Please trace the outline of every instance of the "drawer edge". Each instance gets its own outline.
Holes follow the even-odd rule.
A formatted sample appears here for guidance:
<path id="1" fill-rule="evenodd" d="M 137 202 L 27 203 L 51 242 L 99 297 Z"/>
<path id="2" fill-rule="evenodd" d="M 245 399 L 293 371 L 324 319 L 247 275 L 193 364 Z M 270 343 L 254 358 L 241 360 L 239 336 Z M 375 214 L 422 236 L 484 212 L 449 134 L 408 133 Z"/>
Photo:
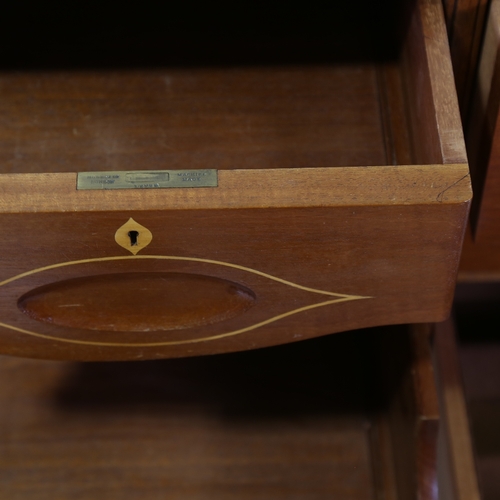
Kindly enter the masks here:
<path id="1" fill-rule="evenodd" d="M 387 166 L 274 169 L 229 170 L 219 171 L 219 187 L 182 189 L 178 188 L 156 189 L 106 190 L 76 191 L 76 173 L 8 174 L 0 176 L 0 213 L 66 212 L 76 211 L 165 210 L 269 208 L 402 205 L 419 204 L 458 204 L 468 202 L 472 195 L 468 165 L 464 163 L 448 165 Z"/>

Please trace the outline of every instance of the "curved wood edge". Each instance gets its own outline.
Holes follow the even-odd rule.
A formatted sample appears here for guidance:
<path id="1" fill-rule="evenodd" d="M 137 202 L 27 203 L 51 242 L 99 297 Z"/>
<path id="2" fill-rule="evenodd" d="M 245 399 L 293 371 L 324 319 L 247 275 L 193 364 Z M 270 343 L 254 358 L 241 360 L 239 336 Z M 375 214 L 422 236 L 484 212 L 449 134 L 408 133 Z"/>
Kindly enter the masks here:
<path id="1" fill-rule="evenodd" d="M 131 190 L 76 191 L 76 173 L 6 174 L 0 176 L 0 213 L 58 212 L 73 211 L 171 210 L 308 207 L 429 204 L 455 204 L 469 201 L 472 195 L 467 163 L 448 165 L 311 168 L 219 171 L 219 187 L 210 188 Z"/>
<path id="2" fill-rule="evenodd" d="M 455 84 L 447 33 L 444 18 L 442 0 L 420 0 L 419 4 L 426 55 L 433 101 L 435 105 L 435 118 L 439 137 L 442 160 L 446 164 L 467 162 L 467 157 L 457 95 L 455 90 Z"/>
<path id="3" fill-rule="evenodd" d="M 434 336 L 434 364 L 439 392 L 439 402 L 441 418 L 438 442 L 438 477 L 440 492 L 439 498 L 445 500 L 480 500 L 480 496 L 473 455 L 473 451 L 462 383 L 453 322 L 449 320 L 435 325 Z"/>

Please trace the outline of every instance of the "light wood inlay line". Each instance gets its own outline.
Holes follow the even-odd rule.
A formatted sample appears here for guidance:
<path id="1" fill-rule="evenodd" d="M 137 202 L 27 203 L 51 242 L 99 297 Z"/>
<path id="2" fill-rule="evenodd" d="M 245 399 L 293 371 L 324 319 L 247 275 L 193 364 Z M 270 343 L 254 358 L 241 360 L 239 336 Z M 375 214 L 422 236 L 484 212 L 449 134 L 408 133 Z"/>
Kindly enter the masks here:
<path id="1" fill-rule="evenodd" d="M 200 258 L 175 256 L 147 255 L 131 255 L 129 256 L 118 256 L 87 259 L 59 263 L 31 270 L 0 282 L 0 287 L 34 274 L 62 267 L 89 263 L 136 259 L 156 259 L 198 262 L 224 266 L 252 273 L 288 286 L 313 293 L 334 297 L 334 299 L 298 308 L 270 318 L 264 321 L 236 330 L 208 337 L 171 341 L 143 343 L 122 343 L 89 341 L 74 339 L 67 339 L 39 333 L 0 322 L 0 326 L 24 334 L 48 340 L 74 344 L 85 345 L 117 347 L 153 347 L 189 344 L 216 340 L 237 335 L 248 332 L 290 316 L 313 309 L 349 301 L 372 298 L 371 297 L 342 294 L 306 287 L 254 269 L 226 262 Z"/>
<path id="2" fill-rule="evenodd" d="M 128 256 L 121 256 L 103 257 L 64 262 L 46 266 L 25 272 L 0 282 L 0 287 L 9 283 L 34 274 L 62 267 L 90 263 L 111 261 L 133 259 L 160 259 L 167 260 L 188 261 L 212 264 L 236 269 L 252 273 L 289 286 L 314 293 L 337 297 L 363 299 L 372 297 L 366 296 L 355 296 L 331 292 L 303 286 L 260 271 L 236 264 L 215 260 L 191 257 L 151 255 L 132 255 Z"/>

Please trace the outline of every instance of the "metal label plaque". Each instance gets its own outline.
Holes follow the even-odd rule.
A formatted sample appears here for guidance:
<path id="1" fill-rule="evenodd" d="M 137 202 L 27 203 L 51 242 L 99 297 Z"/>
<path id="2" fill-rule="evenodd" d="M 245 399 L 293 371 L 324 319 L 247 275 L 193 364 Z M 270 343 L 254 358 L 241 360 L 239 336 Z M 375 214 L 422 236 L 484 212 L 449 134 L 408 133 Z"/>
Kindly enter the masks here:
<path id="1" fill-rule="evenodd" d="M 214 187 L 218 187 L 218 179 L 217 170 L 213 169 L 205 169 L 195 170 L 162 170 L 140 171 L 111 171 L 89 172 L 79 172 L 77 178 L 77 190 L 83 190 L 138 189 L 179 188 Z"/>

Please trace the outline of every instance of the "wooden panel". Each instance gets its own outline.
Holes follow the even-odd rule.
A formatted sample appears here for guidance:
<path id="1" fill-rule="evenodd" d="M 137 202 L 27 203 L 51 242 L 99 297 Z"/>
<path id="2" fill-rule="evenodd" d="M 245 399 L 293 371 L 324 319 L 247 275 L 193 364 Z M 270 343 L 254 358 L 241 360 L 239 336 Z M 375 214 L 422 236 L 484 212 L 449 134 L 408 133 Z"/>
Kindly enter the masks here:
<path id="1" fill-rule="evenodd" d="M 437 0 L 425 0 L 418 3 L 420 14 L 412 17 L 405 49 L 404 71 L 405 83 L 410 102 L 410 124 L 413 141 L 413 150 L 416 162 L 425 164 L 442 163 L 466 163 L 467 159 L 454 84 L 446 31 L 444 23 L 441 2 Z"/>
<path id="2" fill-rule="evenodd" d="M 455 306 L 457 332 L 461 341 L 459 352 L 464 384 L 464 389 L 470 423 L 477 473 L 483 500 L 496 500 L 500 495 L 500 444 L 498 423 L 500 419 L 500 346 L 498 332 L 498 308 L 499 290 L 498 283 L 488 285 L 484 284 L 461 286 L 461 301 Z"/>
<path id="3" fill-rule="evenodd" d="M 484 30 L 485 19 L 488 11 L 490 0 L 457 0 L 453 2 L 448 0 L 443 2 L 446 8 L 449 29 L 451 57 L 454 69 L 456 85 L 463 119 L 467 122 L 472 93 Z"/>
<path id="4" fill-rule="evenodd" d="M 8 74 L 0 75 L 0 113 L 3 117 L 3 125 L 0 129 L 0 162 L 2 172 L 69 172 L 73 171 L 199 168 L 233 169 L 384 164 L 385 158 L 379 113 L 377 81 L 374 64 L 346 66 L 309 66 L 294 68 L 240 68 L 140 71 L 95 73 L 89 72 Z"/>
<path id="5" fill-rule="evenodd" d="M 471 171 L 475 194 L 475 198 L 472 206 L 471 219 L 477 241 L 485 241 L 489 238 L 492 243 L 495 239 L 494 231 L 497 231 L 495 219 L 496 205 L 495 186 L 498 167 L 495 165 L 498 155 L 495 151 L 495 145 L 498 141 L 497 118 L 500 107 L 500 95 L 498 91 L 500 80 L 500 69 L 498 57 L 498 49 L 500 41 L 500 2 L 494 1 L 491 6 L 487 22 L 486 30 L 471 108 L 470 118 L 467 124 L 467 132 L 466 136 L 471 166 Z"/>
<path id="6" fill-rule="evenodd" d="M 475 469 L 469 427 L 456 346 L 454 336 L 454 328 L 451 320 L 435 326 L 434 349 L 435 364 L 440 401 L 441 423 L 438 453 L 438 475 L 440 487 L 440 498 L 447 500 L 479 500 L 480 496 Z"/>
<path id="7" fill-rule="evenodd" d="M 369 167 L 355 168 L 267 169 L 220 171 L 218 188 L 179 189 L 175 188 L 166 190 L 156 189 L 149 190 L 133 189 L 118 191 L 100 190 L 76 191 L 76 174 L 6 174 L 0 176 L 0 213 L 80 212 L 151 210 L 237 209 L 241 208 L 366 206 L 424 204 L 437 207 L 447 204 L 467 203 L 472 195 L 467 164 L 443 165 Z"/>
<path id="8" fill-rule="evenodd" d="M 19 298 L 17 307 L 29 317 L 35 320 L 62 327 L 87 329 L 101 331 L 141 332 L 161 330 L 177 330 L 203 326 L 225 320 L 243 313 L 255 304 L 255 295 L 249 289 L 230 281 L 203 275 L 190 273 L 134 272 L 127 273 L 93 275 L 56 282 L 36 288 Z"/>
<path id="9" fill-rule="evenodd" d="M 411 205 L 294 209 L 139 212 L 16 214 L 2 216 L 5 234 L 17 235 L 13 243 L 4 248 L 1 294 L 2 352 L 18 355 L 64 359 L 129 359 L 180 356 L 247 349 L 367 326 L 444 319 L 450 307 L 462 233 L 460 222 L 466 215 L 467 205 L 440 204 L 435 206 Z M 19 297 L 39 287 L 73 278 L 130 272 L 141 273 L 161 272 L 190 273 L 231 281 L 255 294 L 257 303 L 244 313 L 213 324 L 176 331 L 119 332 L 86 330 L 85 326 L 69 329 L 32 320 L 17 308 Z M 115 231 L 131 217 L 152 232 L 152 242 L 135 256 L 115 242 Z M 150 308 L 138 289 L 136 307 Z M 189 302 L 197 293 L 186 291 L 182 300 Z M 102 302 L 111 300 L 105 294 L 101 294 Z M 22 234 L 16 232 L 19 227 L 26 229 Z M 94 314 L 102 314 L 97 306 Z"/>
<path id="10" fill-rule="evenodd" d="M 10 382 L 0 387 L 0 496 L 13 499 L 125 499 L 252 499 L 259 498 L 319 500 L 333 498 L 352 500 L 372 500 L 372 479 L 366 410 L 363 399 L 365 352 L 362 346 L 367 337 L 362 334 L 326 338 L 315 344 L 306 343 L 240 354 L 158 362 L 89 364 L 56 363 L 0 358 L 1 378 Z"/>
<path id="11" fill-rule="evenodd" d="M 394 428 L 380 425 L 379 417 L 387 424 L 387 408 L 383 403 L 396 395 L 413 403 L 422 386 L 428 396 L 434 388 L 423 382 L 429 367 L 428 358 L 408 352 L 413 343 L 399 326 L 386 333 L 379 329 L 336 335 L 290 345 L 241 353 L 185 359 L 134 363 L 61 363 L 0 357 L 0 375 L 10 383 L 0 385 L 0 495 L 15 500 L 80 498 L 130 498 L 217 499 L 264 498 L 310 500 L 337 498 L 348 500 L 401 500 L 417 483 L 416 456 L 411 454 L 399 458 L 413 471 L 409 484 L 398 490 L 395 483 L 391 439 Z M 415 375 L 401 378 L 399 373 L 391 384 L 398 389 L 392 393 L 381 383 L 378 370 L 394 361 L 383 348 L 383 337 L 404 348 L 398 351 L 403 373 Z M 421 402 L 408 408 L 406 415 L 411 420 L 436 417 L 432 404 Z M 422 433 L 409 435 L 403 449 L 414 451 L 426 443 Z M 431 496 L 419 496 L 421 500 L 432 500 Z"/>
<path id="12" fill-rule="evenodd" d="M 395 482 L 397 486 L 398 500 L 437 500 L 436 456 L 439 421 L 439 412 L 431 358 L 430 341 L 430 327 L 423 324 L 400 327 L 400 332 L 389 330 L 383 334 L 379 345 L 383 360 L 386 355 L 392 362 L 382 366 L 382 380 L 386 390 L 386 406 L 380 403 L 386 412 L 384 416 L 385 420 L 394 464 Z"/>
<path id="13" fill-rule="evenodd" d="M 443 5 L 446 24 L 449 35 L 450 37 L 453 27 L 453 18 L 455 10 L 457 4 L 457 0 L 443 0 Z"/>
<path id="14" fill-rule="evenodd" d="M 458 281 L 463 282 L 500 281 L 500 248 L 495 241 L 488 240 L 474 241 L 471 228 L 469 227 L 466 233 L 460 263 L 458 277 Z"/>

